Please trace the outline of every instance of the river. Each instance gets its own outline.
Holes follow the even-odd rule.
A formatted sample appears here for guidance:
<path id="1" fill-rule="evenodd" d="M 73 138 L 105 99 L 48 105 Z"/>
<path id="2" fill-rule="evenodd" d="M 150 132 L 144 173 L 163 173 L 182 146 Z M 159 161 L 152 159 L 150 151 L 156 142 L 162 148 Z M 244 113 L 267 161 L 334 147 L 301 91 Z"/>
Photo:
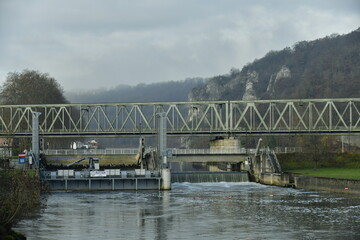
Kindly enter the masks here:
<path id="1" fill-rule="evenodd" d="M 256 183 L 245 182 L 239 183 L 178 183 L 172 184 L 172 191 L 137 191 L 74 193 L 54 193 L 49 195 L 46 206 L 36 219 L 21 221 L 15 230 L 23 233 L 30 239 L 97 239 L 245 239 L 360 239 L 360 195 L 338 194 L 261 185 Z"/>

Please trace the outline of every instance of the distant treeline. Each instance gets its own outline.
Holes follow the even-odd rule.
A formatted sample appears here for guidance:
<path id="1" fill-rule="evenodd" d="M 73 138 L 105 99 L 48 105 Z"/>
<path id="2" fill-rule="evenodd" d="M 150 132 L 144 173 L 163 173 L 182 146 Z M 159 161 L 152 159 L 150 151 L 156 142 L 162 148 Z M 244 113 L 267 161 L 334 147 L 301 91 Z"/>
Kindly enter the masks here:
<path id="1" fill-rule="evenodd" d="M 206 80 L 202 78 L 192 78 L 181 81 L 173 81 L 157 83 L 147 84 L 142 83 L 135 86 L 121 85 L 111 89 L 94 90 L 79 92 L 70 92 L 66 93 L 68 100 L 73 103 L 95 103 L 118 102 L 148 102 L 169 101 L 167 102 L 176 101 L 187 101 L 189 92 L 196 87 L 200 87 L 205 84 Z"/>

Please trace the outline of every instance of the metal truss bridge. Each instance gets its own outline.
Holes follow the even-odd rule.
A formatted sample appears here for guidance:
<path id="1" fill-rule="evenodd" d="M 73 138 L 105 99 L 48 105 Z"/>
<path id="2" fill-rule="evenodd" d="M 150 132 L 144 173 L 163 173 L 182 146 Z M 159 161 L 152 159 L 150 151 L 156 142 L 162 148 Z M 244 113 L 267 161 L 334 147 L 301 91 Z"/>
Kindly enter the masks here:
<path id="1" fill-rule="evenodd" d="M 196 135 L 205 136 L 230 136 L 250 134 L 261 135 L 269 134 L 273 135 L 286 134 L 345 134 L 360 133 L 360 98 L 353 99 L 319 99 L 297 100 L 269 100 L 235 101 L 180 102 L 130 103 L 78 104 L 38 105 L 0 105 L 0 137 L 26 137 L 32 134 L 32 112 L 41 112 L 39 119 L 41 136 L 57 137 L 108 136 L 149 136 L 157 134 L 157 123 L 158 113 L 165 112 L 167 121 L 167 135 L 188 136 Z"/>

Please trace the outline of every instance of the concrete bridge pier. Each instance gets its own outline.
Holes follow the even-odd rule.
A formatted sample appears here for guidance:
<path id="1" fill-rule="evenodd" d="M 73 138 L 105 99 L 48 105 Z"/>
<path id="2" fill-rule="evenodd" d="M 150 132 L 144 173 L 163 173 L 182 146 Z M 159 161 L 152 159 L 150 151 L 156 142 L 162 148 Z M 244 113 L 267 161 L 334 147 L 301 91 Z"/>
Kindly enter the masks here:
<path id="1" fill-rule="evenodd" d="M 170 190 L 171 188 L 171 174 L 169 166 L 168 168 L 168 163 L 167 156 L 168 158 L 167 143 L 167 137 L 166 126 L 167 128 L 166 113 L 162 112 L 158 114 L 158 148 L 159 158 L 160 164 L 158 165 L 162 168 L 160 169 L 161 175 L 161 190 Z"/>
<path id="2" fill-rule="evenodd" d="M 161 171 L 161 190 L 171 190 L 171 173 L 169 168 L 162 168 Z"/>

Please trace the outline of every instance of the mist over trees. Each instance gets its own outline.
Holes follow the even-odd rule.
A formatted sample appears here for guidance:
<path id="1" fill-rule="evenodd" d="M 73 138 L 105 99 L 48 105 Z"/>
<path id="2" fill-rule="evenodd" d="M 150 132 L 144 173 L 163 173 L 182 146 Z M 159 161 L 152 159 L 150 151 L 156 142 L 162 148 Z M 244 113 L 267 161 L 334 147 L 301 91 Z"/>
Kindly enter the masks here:
<path id="1" fill-rule="evenodd" d="M 78 92 L 67 92 L 66 95 L 69 100 L 73 103 L 95 103 L 118 102 L 148 102 L 169 101 L 167 102 L 176 101 L 187 101 L 189 92 L 195 87 L 200 87 L 204 85 L 207 79 L 199 78 L 192 78 L 181 81 L 174 81 L 146 84 L 141 83 L 135 86 L 119 85 L 117 87 L 109 89 L 97 90 Z"/>
<path id="2" fill-rule="evenodd" d="M 195 87 L 201 87 L 206 83 L 207 79 L 197 78 L 193 78 L 180 81 L 174 81 L 146 84 L 141 83 L 134 86 L 120 85 L 114 88 L 93 91 L 73 92 L 67 92 L 66 95 L 69 100 L 73 103 L 100 103 L 123 102 L 163 102 L 184 101 L 188 101 L 188 93 Z M 138 138 L 111 138 L 113 139 L 104 138 L 99 141 L 102 146 L 113 147 L 133 147 L 138 145 Z M 154 145 L 156 140 L 152 138 L 147 138 L 146 141 L 147 146 Z M 167 144 L 171 145 L 173 139 Z"/>

